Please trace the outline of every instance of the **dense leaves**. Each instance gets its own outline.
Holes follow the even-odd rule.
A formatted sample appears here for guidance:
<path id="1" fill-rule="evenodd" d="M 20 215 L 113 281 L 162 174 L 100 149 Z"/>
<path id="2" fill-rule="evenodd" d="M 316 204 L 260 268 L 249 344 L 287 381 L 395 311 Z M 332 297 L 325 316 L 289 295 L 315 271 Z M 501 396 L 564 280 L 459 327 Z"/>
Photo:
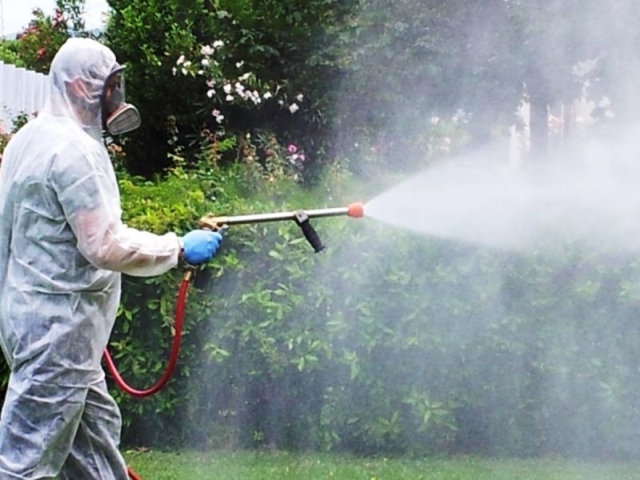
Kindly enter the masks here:
<path id="1" fill-rule="evenodd" d="M 158 1 L 140 0 L 131 1 L 110 0 L 113 11 L 105 37 L 119 58 L 128 64 L 127 79 L 132 99 L 139 107 L 145 121 L 126 148 L 130 158 L 129 170 L 148 175 L 172 166 L 167 157 L 170 147 L 166 144 L 171 135 L 167 128 L 168 119 L 175 123 L 179 144 L 193 152 L 194 140 L 201 128 L 206 127 L 215 132 L 220 128 L 211 110 L 225 111 L 225 128 L 231 135 L 259 129 L 271 129 L 285 142 L 294 140 L 307 150 L 319 151 L 322 143 L 323 113 L 319 107 L 331 86 L 331 65 L 315 65 L 322 60 L 313 56 L 315 49 L 326 41 L 325 30 L 339 20 L 345 9 L 342 2 L 321 0 L 299 4 L 292 2 L 217 1 L 213 2 L 164 0 Z M 222 77 L 232 79 L 244 72 L 251 72 L 259 81 L 273 84 L 289 93 L 289 101 L 302 92 L 307 99 L 295 117 L 287 110 L 281 111 L 277 105 L 263 108 L 259 106 L 230 108 L 224 100 L 212 105 L 206 94 L 212 87 L 196 75 L 182 75 L 177 63 L 181 56 L 191 57 L 216 43 L 224 44 L 225 56 L 217 58 Z"/>
<path id="2" fill-rule="evenodd" d="M 370 221 L 318 220 L 315 225 L 329 248 L 315 256 L 293 223 L 234 227 L 228 233 L 221 254 L 204 273 L 190 299 L 182 367 L 168 390 L 148 402 L 121 399 L 128 425 L 125 437 L 128 443 L 204 447 L 271 447 L 291 449 L 325 448 L 363 453 L 480 453 L 496 455 L 572 455 L 625 456 L 637 454 L 638 391 L 635 317 L 638 313 L 637 263 L 560 246 L 554 254 L 510 254 L 395 232 Z M 171 309 L 178 276 L 149 281 L 127 280 L 123 310 L 114 342 L 128 376 L 139 382 L 157 377 L 169 343 Z M 248 172 L 241 170 L 224 178 L 216 176 L 215 203 L 209 206 L 220 212 L 271 211 L 320 204 L 327 199 L 309 193 L 295 206 L 261 199 L 248 203 L 224 192 L 241 191 Z M 173 215 L 166 208 L 156 215 L 126 186 L 132 224 L 144 226 Z M 186 209 L 200 195 L 194 183 L 192 192 L 182 191 Z M 157 195 L 175 195 L 176 184 L 155 190 Z M 269 182 L 253 193 L 268 192 Z M 332 192 L 338 204 L 348 200 Z"/>
<path id="3" fill-rule="evenodd" d="M 39 8 L 33 10 L 33 18 L 25 30 L 17 34 L 15 41 L 4 42 L 4 48 L 8 51 L 13 52 L 20 60 L 21 65 L 38 72 L 48 73 L 51 62 L 57 51 L 68 38 L 73 35 L 79 35 L 88 36 L 81 16 L 83 4 L 83 0 L 57 0 L 54 15 L 49 15 Z"/>

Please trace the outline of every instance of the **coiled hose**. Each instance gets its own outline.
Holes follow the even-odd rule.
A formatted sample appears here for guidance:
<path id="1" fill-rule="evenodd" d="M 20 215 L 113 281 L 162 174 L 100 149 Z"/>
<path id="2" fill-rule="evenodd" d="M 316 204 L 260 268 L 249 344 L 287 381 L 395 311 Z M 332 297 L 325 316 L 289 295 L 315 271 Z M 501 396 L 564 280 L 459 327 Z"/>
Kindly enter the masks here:
<path id="1" fill-rule="evenodd" d="M 163 374 L 156 384 L 149 388 L 142 390 L 136 389 L 127 384 L 119 372 L 112 357 L 106 349 L 103 355 L 108 370 L 113 377 L 117 385 L 128 394 L 138 398 L 144 398 L 152 395 L 160 391 L 168 382 L 172 375 L 176 365 L 179 354 L 186 301 L 188 289 L 193 275 L 193 269 L 188 269 L 183 277 L 180 286 L 175 310 L 174 325 L 175 332 L 172 342 L 169 359 L 167 365 Z M 131 480 L 142 480 L 134 471 L 128 468 L 128 475 Z"/>

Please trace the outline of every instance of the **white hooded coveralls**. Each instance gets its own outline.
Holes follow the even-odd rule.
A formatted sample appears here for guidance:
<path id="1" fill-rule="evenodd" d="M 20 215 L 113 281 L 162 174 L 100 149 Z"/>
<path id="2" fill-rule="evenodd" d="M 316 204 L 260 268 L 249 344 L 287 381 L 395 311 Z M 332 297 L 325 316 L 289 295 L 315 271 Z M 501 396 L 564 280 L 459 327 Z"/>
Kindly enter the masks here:
<path id="1" fill-rule="evenodd" d="M 67 41 L 54 58 L 50 72 L 50 100 L 41 113 L 20 130 L 7 146 L 0 167 L 0 345 L 12 372 L 0 420 L 0 479 L 26 479 L 123 480 L 127 478 L 125 463 L 118 449 L 121 421 L 119 409 L 107 391 L 101 359 L 113 326 L 120 297 L 121 273 L 140 276 L 158 275 L 177 265 L 180 249 L 178 237 L 173 233 L 161 236 L 132 229 L 122 223 L 119 192 L 114 171 L 101 137 L 100 97 L 105 80 L 117 63 L 110 49 L 93 40 L 74 38 Z"/>

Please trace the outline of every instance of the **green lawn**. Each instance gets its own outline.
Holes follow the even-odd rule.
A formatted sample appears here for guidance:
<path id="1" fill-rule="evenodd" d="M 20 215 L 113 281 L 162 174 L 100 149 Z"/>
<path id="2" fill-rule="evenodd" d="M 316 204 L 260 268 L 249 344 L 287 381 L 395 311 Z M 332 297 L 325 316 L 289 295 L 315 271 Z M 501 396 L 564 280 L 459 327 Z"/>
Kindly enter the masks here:
<path id="1" fill-rule="evenodd" d="M 182 453 L 129 452 L 125 454 L 130 466 L 145 480 L 317 480 L 330 479 L 353 480 L 636 480 L 640 479 L 640 463 L 593 463 L 558 460 L 499 460 L 472 458 L 430 459 L 418 460 L 381 458 L 375 459 L 323 454 L 296 455 L 278 452 L 274 453 L 236 452 L 217 451 L 209 453 L 186 452 Z"/>

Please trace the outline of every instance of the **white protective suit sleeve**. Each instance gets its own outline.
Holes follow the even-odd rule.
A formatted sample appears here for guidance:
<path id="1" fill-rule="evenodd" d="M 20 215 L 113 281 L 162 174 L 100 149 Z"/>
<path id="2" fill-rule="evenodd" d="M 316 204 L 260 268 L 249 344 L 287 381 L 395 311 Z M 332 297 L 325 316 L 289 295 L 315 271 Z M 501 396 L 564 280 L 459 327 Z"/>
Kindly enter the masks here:
<path id="1" fill-rule="evenodd" d="M 107 224 L 102 220 L 106 217 L 95 211 L 80 211 L 75 217 L 71 226 L 78 239 L 78 248 L 87 259 L 96 267 L 119 272 L 134 276 L 152 276 L 159 275 L 176 266 L 178 262 L 181 248 L 176 233 L 170 233 L 160 236 L 147 232 L 128 227 L 119 220 L 113 219 Z"/>
<path id="2" fill-rule="evenodd" d="M 128 227 L 122 222 L 119 191 L 111 163 L 105 148 L 100 142 L 88 143 L 79 148 L 72 144 L 67 144 L 64 152 L 56 157 L 51 173 L 53 183 L 68 222 L 77 239 L 77 248 L 88 261 L 98 268 L 121 272 L 133 276 L 153 276 L 161 274 L 176 266 L 179 260 L 181 248 L 179 240 L 175 233 L 158 235 Z"/>

